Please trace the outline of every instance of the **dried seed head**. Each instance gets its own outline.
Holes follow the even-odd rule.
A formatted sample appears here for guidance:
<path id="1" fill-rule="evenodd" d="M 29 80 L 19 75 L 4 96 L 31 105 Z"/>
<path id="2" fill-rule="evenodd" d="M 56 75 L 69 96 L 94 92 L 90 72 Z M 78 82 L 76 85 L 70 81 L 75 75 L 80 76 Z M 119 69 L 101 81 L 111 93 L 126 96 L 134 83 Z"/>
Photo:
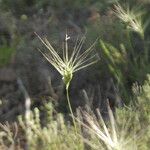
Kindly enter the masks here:
<path id="1" fill-rule="evenodd" d="M 41 37 L 36 34 L 41 41 L 46 47 L 49 50 L 48 53 L 43 53 L 40 49 L 40 51 L 43 55 L 55 68 L 62 76 L 63 82 L 64 80 L 65 85 L 68 85 L 72 79 L 73 75 L 73 73 L 84 68 L 93 64 L 97 62 L 99 57 L 97 56 L 99 55 L 95 54 L 91 56 L 91 52 L 92 52 L 96 42 L 95 42 L 87 49 L 82 53 L 80 51 L 85 40 L 85 37 L 82 37 L 80 41 L 77 40 L 72 53 L 73 54 L 69 55 L 68 48 L 68 41 L 70 38 L 66 33 L 65 42 L 65 46 L 63 52 L 63 57 L 59 56 L 59 55 L 54 49 L 46 38 L 44 39 L 41 38 Z"/>
<path id="2" fill-rule="evenodd" d="M 116 4 L 118 5 L 115 5 L 115 9 L 114 11 L 117 17 L 123 21 L 125 24 L 126 22 L 126 24 L 128 28 L 129 29 L 138 33 L 139 33 L 139 36 L 140 34 L 143 39 L 144 35 L 144 31 L 146 27 L 146 24 L 143 24 L 142 17 L 140 17 L 144 14 L 144 10 L 143 12 L 140 7 L 135 7 L 131 9 L 130 9 L 128 5 L 126 9 L 123 8 L 123 6 L 122 8 L 120 4 Z"/>

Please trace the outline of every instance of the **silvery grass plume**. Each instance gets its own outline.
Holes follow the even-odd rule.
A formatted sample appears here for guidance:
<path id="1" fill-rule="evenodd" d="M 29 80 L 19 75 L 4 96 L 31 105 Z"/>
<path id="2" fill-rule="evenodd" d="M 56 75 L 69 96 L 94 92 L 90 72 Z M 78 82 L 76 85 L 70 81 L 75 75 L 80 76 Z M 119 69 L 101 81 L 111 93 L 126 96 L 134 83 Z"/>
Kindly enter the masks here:
<path id="1" fill-rule="evenodd" d="M 46 47 L 49 50 L 48 53 L 44 53 L 41 51 L 40 51 L 43 55 L 54 67 L 62 76 L 62 78 L 66 86 L 68 86 L 73 76 L 73 73 L 89 66 L 97 62 L 98 60 L 98 56 L 97 54 L 91 55 L 91 51 L 92 52 L 96 42 L 95 42 L 87 49 L 82 53 L 80 52 L 83 44 L 85 40 L 85 37 L 82 37 L 80 41 L 77 40 L 72 53 L 70 56 L 70 52 L 68 48 L 68 41 L 70 38 L 66 33 L 65 41 L 65 45 L 63 51 L 63 57 L 60 56 L 51 45 L 47 39 L 46 38 L 42 39 L 41 37 L 36 34 L 41 41 Z"/>
<path id="2" fill-rule="evenodd" d="M 140 7 L 137 7 L 130 9 L 128 5 L 126 9 L 123 8 L 123 6 L 122 8 L 120 4 L 116 4 L 118 5 L 115 5 L 115 9 L 114 11 L 117 17 L 121 19 L 123 22 L 127 24 L 127 27 L 131 30 L 136 32 L 140 34 L 143 39 L 144 37 L 144 31 L 148 24 L 148 22 L 144 24 L 143 25 L 142 16 L 144 13 L 144 11 L 140 10 Z"/>

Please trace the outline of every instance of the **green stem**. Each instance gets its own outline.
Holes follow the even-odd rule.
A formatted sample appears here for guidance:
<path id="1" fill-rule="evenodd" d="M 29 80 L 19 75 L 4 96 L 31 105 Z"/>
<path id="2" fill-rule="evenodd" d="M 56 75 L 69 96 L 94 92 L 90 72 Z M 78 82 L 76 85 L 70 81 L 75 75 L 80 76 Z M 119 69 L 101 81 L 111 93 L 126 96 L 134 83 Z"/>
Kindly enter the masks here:
<path id="1" fill-rule="evenodd" d="M 134 50 L 132 44 L 129 30 L 127 30 L 127 38 L 130 50 L 131 50 L 131 58 L 133 59 L 133 63 L 137 62 L 136 61 L 134 58 Z"/>
<path id="2" fill-rule="evenodd" d="M 76 134 L 77 134 L 77 129 L 75 121 L 75 117 L 74 117 L 71 105 L 69 95 L 69 87 L 70 83 L 69 82 L 66 86 L 66 91 L 68 104 L 71 115 L 71 116 L 73 120 L 73 122 Z"/>
<path id="3" fill-rule="evenodd" d="M 148 47 L 147 47 L 145 39 L 144 38 L 142 39 L 144 43 L 144 47 L 145 59 L 146 62 L 145 63 L 147 64 L 149 60 L 149 58 Z"/>

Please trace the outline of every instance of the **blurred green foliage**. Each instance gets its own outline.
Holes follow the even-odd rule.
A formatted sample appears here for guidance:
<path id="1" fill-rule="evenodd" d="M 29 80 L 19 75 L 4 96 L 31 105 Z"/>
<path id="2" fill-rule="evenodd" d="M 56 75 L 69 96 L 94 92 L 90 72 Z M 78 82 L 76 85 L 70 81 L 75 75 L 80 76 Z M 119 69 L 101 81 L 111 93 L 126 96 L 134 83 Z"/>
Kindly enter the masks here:
<path id="1" fill-rule="evenodd" d="M 12 56 L 15 52 L 15 48 L 7 46 L 8 45 L 3 45 L 5 46 L 1 46 L 0 49 L 0 67 L 1 67 L 8 64 L 10 61 L 12 57 Z"/>
<path id="2" fill-rule="evenodd" d="M 150 136 L 150 128 L 148 128 L 150 123 L 150 77 L 150 65 L 150 24 L 148 24 L 150 16 L 150 4 L 149 0 L 118 0 L 122 7 L 126 8 L 127 12 L 133 8 L 140 8 L 134 4 L 141 5 L 139 13 L 144 12 L 141 16 L 137 16 L 138 12 L 132 14 L 136 16 L 131 22 L 125 22 L 120 18 L 116 16 L 114 12 L 116 0 L 37 0 L 0 0 L 0 9 L 2 20 L 0 17 L 0 67 L 8 65 L 11 60 L 12 56 L 16 54 L 16 50 L 19 46 L 26 50 L 28 49 L 28 43 L 31 43 L 33 39 L 33 32 L 38 31 L 44 34 L 43 32 L 50 33 L 50 37 L 59 36 L 55 32 L 59 32 L 67 26 L 66 24 L 71 20 L 73 25 L 79 27 L 83 32 L 87 32 L 87 39 L 89 39 L 88 43 L 95 40 L 97 38 L 101 38 L 96 46 L 97 51 L 100 53 L 101 60 L 96 67 L 99 74 L 99 80 L 104 80 L 102 84 L 106 84 L 106 80 L 112 77 L 121 97 L 124 103 L 129 104 L 123 108 L 116 108 L 116 120 L 119 125 L 119 127 L 128 123 L 128 134 L 131 130 L 140 134 L 140 140 L 134 140 L 140 145 L 139 150 L 149 150 Z M 39 110 L 36 108 L 32 115 L 31 122 L 31 139 L 30 144 L 33 149 L 41 148 L 46 149 L 52 148 L 53 149 L 67 149 L 77 149 L 78 145 L 82 150 L 87 139 L 83 142 L 82 133 L 77 139 L 70 123 L 66 123 L 62 114 L 59 114 L 55 111 L 50 103 L 45 107 L 43 108 L 48 116 L 45 121 L 46 127 L 41 126 L 40 114 Z M 9 146 L 4 143 L 3 138 L 8 140 L 13 146 L 15 139 L 8 139 L 10 134 L 9 133 L 0 131 L 0 149 L 1 145 L 8 148 Z M 104 146 L 94 134 L 90 134 L 91 142 L 96 143 L 100 143 L 99 150 Z M 25 132 L 26 127 L 22 119 L 19 124 Z M 135 23 L 137 23 L 142 30 L 141 34 L 138 33 L 137 27 Z M 37 48 L 36 41 L 33 47 L 31 45 L 29 49 L 33 49 Z M 8 40 L 3 33 L 4 29 L 8 35 Z M 54 43 L 58 43 L 58 41 L 54 41 Z M 104 79 L 105 76 L 109 77 Z M 49 32 L 50 29 L 53 32 Z M 63 105 L 65 108 L 65 103 Z M 129 118 L 131 119 L 127 122 Z M 141 133 L 142 130 L 144 134 Z"/>

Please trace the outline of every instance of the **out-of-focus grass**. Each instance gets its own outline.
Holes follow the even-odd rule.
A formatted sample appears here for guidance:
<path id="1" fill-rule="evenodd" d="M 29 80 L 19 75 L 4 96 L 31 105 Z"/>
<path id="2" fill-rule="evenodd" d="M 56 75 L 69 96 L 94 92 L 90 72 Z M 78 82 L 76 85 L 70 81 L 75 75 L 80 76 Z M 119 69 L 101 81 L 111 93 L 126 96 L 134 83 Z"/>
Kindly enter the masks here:
<path id="1" fill-rule="evenodd" d="M 115 21 L 120 24 L 119 27 L 119 31 L 122 36 L 122 38 L 118 39 L 118 44 L 113 41 L 113 39 L 109 40 L 103 40 L 103 38 L 101 38 L 100 45 L 101 49 L 102 57 L 104 64 L 102 65 L 106 65 L 105 69 L 107 69 L 115 79 L 120 91 L 120 94 L 124 97 L 126 102 L 131 100 L 131 87 L 133 83 L 137 81 L 138 83 L 142 84 L 146 77 L 146 74 L 150 73 L 149 64 L 150 64 L 149 57 L 149 37 L 146 32 L 147 30 L 149 20 L 144 21 L 143 16 L 143 14 L 146 14 L 146 9 L 145 9 L 141 6 L 142 7 L 136 6 L 132 8 L 127 5 L 124 9 L 120 4 L 117 4 L 114 9 L 114 14 L 120 19 Z"/>
<path id="2" fill-rule="evenodd" d="M 83 10 L 93 4 L 92 6 L 97 8 L 96 12 L 99 19 L 95 20 L 89 19 L 86 24 L 91 39 L 100 36 L 101 38 L 100 44 L 102 57 L 102 67 L 99 68 L 100 72 L 106 71 L 110 73 L 110 76 L 114 78 L 115 82 L 119 89 L 119 93 L 123 98 L 124 101 L 128 101 L 128 106 L 121 108 L 117 108 L 115 112 L 112 112 L 108 105 L 108 118 L 102 118 L 101 113 L 97 117 L 86 112 L 81 113 L 76 120 L 77 130 L 77 135 L 75 132 L 71 122 L 66 119 L 62 114 L 55 111 L 51 103 L 48 103 L 44 110 L 47 112 L 46 124 L 43 125 L 42 119 L 43 119 L 38 108 L 31 112 L 31 118 L 29 118 L 28 127 L 28 134 L 26 134 L 27 130 L 27 126 L 22 115 L 19 118 L 17 124 L 12 125 L 8 123 L 1 125 L 0 136 L 0 149 L 20 149 L 27 148 L 32 150 L 36 149 L 51 150 L 58 150 L 62 149 L 75 150 L 93 149 L 100 150 L 98 149 L 119 150 L 149 150 L 150 144 L 150 93 L 150 78 L 148 74 L 148 80 L 145 80 L 147 74 L 150 73 L 149 42 L 149 34 L 141 15 L 141 13 L 136 13 L 128 8 L 124 10 L 120 5 L 117 5 L 115 13 L 118 18 L 114 18 L 112 10 L 108 11 L 107 14 L 101 14 L 106 5 L 105 6 L 99 3 L 93 3 L 93 1 L 84 1 L 79 0 L 73 2 L 65 0 L 64 4 L 61 0 L 57 1 L 51 1 L 51 7 L 60 11 L 58 17 L 67 7 L 67 11 L 74 14 L 75 10 Z M 10 0 L 5 1 L 1 1 L 3 4 L 3 9 L 11 9 L 14 14 L 19 11 L 21 15 L 26 12 L 26 7 L 28 4 L 24 2 L 17 1 L 14 3 Z M 11 57 L 15 51 L 14 48 L 7 46 L 2 46 L 0 49 L 0 66 L 8 64 Z M 48 2 L 47 0 L 43 1 L 36 2 L 36 8 L 45 7 Z M 143 87 L 136 84 L 132 86 L 135 81 L 140 84 L 144 83 Z M 31 3 L 33 8 L 35 3 Z M 18 6 L 16 10 L 16 2 Z M 125 15 L 128 20 L 126 21 Z M 24 5 L 24 7 L 20 7 L 20 6 Z M 143 10 L 147 12 L 147 9 Z M 93 11 L 95 11 L 94 7 Z M 40 9 L 41 13 L 42 9 Z"/>
<path id="3" fill-rule="evenodd" d="M 108 119 L 105 118 L 103 119 L 99 111 L 97 116 L 93 115 L 92 111 L 89 112 L 78 110 L 78 115 L 76 123 L 78 131 L 77 135 L 74 128 L 70 122 L 66 122 L 63 115 L 60 113 L 56 113 L 51 103 L 48 103 L 44 106 L 47 113 L 47 124 L 43 126 L 41 124 L 40 111 L 36 108 L 32 113 L 29 121 L 28 128 L 31 132 L 28 132 L 28 143 L 24 139 L 23 142 L 21 138 L 27 130 L 23 117 L 19 117 L 18 125 L 14 124 L 13 126 L 9 125 L 11 124 L 1 125 L 0 138 L 0 145 L 3 149 L 14 148 L 22 149 L 23 146 L 25 146 L 32 150 L 38 149 L 49 150 L 58 150 L 62 149 L 75 150 L 83 150 L 89 148 L 93 150 L 103 149 L 114 150 L 148 150 L 150 141 L 150 125 L 149 127 L 150 119 L 150 104 L 149 106 L 150 99 L 149 95 L 150 83 L 150 78 L 148 74 L 148 78 L 145 82 L 143 86 L 139 87 L 134 85 L 133 89 L 135 96 L 133 101 L 136 101 L 136 105 L 131 104 L 130 106 L 122 108 L 117 108 L 114 115 L 108 104 Z"/>

